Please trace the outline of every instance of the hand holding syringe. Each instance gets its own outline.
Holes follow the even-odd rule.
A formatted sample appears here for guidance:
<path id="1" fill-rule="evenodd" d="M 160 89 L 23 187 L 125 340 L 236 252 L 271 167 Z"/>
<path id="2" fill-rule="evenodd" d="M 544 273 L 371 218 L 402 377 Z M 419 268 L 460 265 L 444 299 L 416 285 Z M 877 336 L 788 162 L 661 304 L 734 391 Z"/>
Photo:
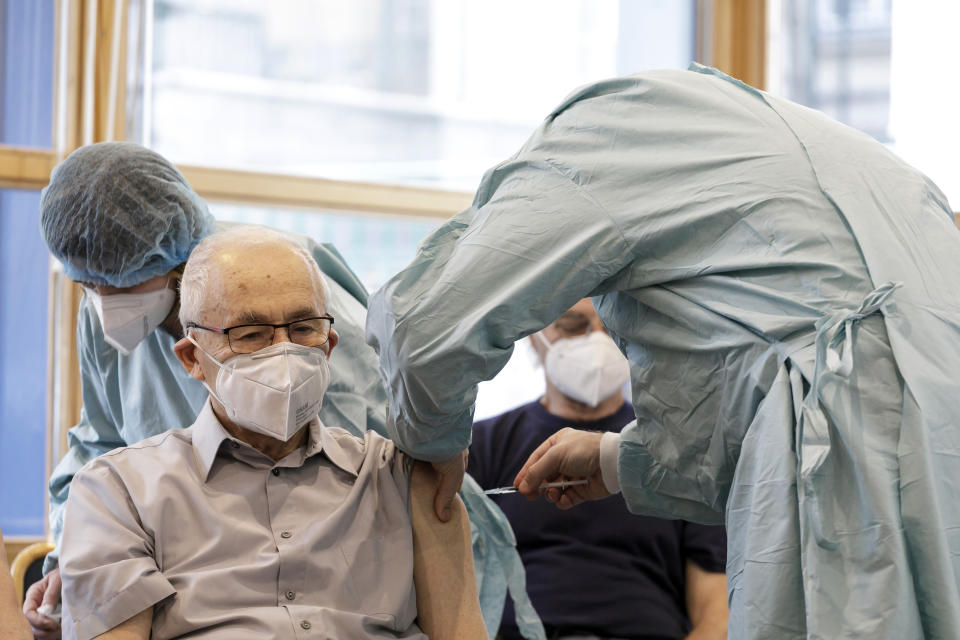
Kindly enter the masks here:
<path id="1" fill-rule="evenodd" d="M 574 480 L 542 483 L 538 488 L 542 490 L 553 488 L 559 488 L 564 489 L 573 486 L 585 485 L 589 482 L 586 478 L 581 480 Z M 515 493 L 519 490 L 513 486 L 507 486 L 483 491 L 487 495 L 499 495 Z"/>

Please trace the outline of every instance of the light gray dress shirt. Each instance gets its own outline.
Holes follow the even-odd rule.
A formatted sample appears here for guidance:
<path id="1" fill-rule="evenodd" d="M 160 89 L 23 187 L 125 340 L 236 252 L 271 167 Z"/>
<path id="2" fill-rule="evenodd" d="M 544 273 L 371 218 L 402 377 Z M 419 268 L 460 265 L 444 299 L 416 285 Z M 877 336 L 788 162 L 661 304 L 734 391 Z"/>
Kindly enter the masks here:
<path id="1" fill-rule="evenodd" d="M 362 440 L 339 428 L 324 427 L 317 419 L 309 425 L 309 443 L 277 462 L 227 434 L 208 402 L 192 427 L 169 431 L 90 461 L 75 477 L 67 507 L 61 558 L 65 636 L 86 640 L 110 629 L 148 607 L 154 606 L 152 638 L 197 637 L 235 640 L 271 638 L 426 638 L 416 625 L 412 533 L 409 511 L 409 460 L 389 441 L 369 430 Z"/>

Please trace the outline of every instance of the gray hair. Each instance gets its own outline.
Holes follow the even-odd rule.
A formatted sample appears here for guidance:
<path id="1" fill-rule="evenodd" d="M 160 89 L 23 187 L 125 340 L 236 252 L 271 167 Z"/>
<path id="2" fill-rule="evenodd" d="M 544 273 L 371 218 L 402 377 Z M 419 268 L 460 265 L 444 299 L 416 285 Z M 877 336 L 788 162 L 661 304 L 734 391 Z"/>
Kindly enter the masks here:
<path id="1" fill-rule="evenodd" d="M 214 264 L 214 257 L 225 250 L 240 248 L 244 250 L 271 247 L 280 247 L 287 248 L 301 257 L 308 266 L 315 289 L 326 303 L 329 299 L 326 281 L 315 260 L 306 248 L 289 237 L 277 231 L 264 227 L 253 225 L 243 225 L 229 230 L 213 234 L 203 240 L 193 249 L 186 264 L 180 284 L 180 302 L 179 319 L 182 326 L 186 326 L 187 322 L 202 322 L 203 304 L 208 297 L 206 289 L 211 280 L 211 271 Z"/>

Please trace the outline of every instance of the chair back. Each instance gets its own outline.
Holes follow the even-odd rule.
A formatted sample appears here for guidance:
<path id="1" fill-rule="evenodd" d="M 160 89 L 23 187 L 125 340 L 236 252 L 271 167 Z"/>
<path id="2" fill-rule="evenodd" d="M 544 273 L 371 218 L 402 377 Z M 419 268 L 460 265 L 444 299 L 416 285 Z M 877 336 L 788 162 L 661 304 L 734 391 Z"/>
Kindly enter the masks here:
<path id="1" fill-rule="evenodd" d="M 28 546 L 19 552 L 11 564 L 11 571 L 18 601 L 22 607 L 24 596 L 28 588 L 43 577 L 42 570 L 46 555 L 55 548 L 51 542 L 40 542 Z"/>

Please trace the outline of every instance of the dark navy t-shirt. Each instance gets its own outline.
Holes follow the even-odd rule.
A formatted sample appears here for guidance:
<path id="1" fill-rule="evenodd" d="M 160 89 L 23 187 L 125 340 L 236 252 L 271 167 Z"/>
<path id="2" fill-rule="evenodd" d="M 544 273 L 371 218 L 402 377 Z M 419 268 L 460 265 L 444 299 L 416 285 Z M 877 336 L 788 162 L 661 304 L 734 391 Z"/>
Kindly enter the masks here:
<path id="1" fill-rule="evenodd" d="M 710 572 L 725 571 L 726 539 L 724 528 L 635 515 L 628 511 L 622 496 L 617 495 L 562 511 L 542 499 L 531 503 L 518 493 L 492 497 L 503 510 L 515 531 L 518 550 L 526 568 L 528 595 L 548 630 L 579 632 L 622 638 L 684 638 L 690 627 L 685 608 L 685 569 L 688 559 Z M 618 432 L 635 417 L 628 402 L 615 414 L 597 422 L 579 423 L 553 416 L 537 401 L 474 425 L 473 442 L 470 447 L 468 471 L 484 489 L 510 485 L 527 458 L 539 444 L 562 427 Z M 508 598 L 500 631 L 504 639 L 522 638 L 514 621 L 513 605 Z"/>

